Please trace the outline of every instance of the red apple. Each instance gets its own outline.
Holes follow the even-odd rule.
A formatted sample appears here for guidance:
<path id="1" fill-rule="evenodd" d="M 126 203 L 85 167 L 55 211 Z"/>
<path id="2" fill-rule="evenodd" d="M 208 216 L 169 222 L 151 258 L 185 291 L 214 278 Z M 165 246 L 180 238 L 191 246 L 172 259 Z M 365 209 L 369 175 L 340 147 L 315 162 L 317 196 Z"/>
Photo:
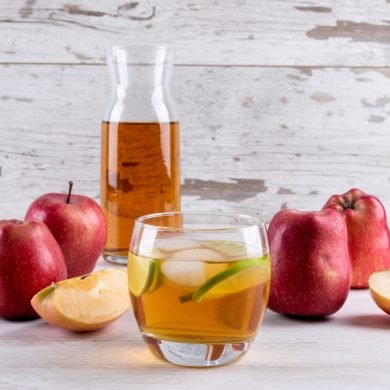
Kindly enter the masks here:
<path id="1" fill-rule="evenodd" d="M 53 283 L 66 279 L 67 273 L 63 255 L 61 249 L 46 225 L 39 221 L 34 220 L 27 222 L 15 220 L 1 220 L 0 225 L 0 316 L 9 319 L 30 319 L 38 317 L 30 302 L 33 296 L 42 289 Z"/>
<path id="2" fill-rule="evenodd" d="M 32 203 L 27 211 L 25 220 L 38 219 L 45 223 L 59 244 L 64 255 L 69 278 L 82 275 L 89 273 L 93 270 L 98 259 L 102 252 L 105 242 L 107 234 L 107 229 L 105 217 L 99 205 L 91 198 L 84 196 L 71 194 L 73 182 L 69 182 L 69 194 L 51 193 L 43 195 L 38 198 Z"/>
<path id="3" fill-rule="evenodd" d="M 351 288 L 368 288 L 368 279 L 373 272 L 390 269 L 390 238 L 385 209 L 380 201 L 374 196 L 366 194 L 358 189 L 353 189 L 341 195 L 335 195 L 330 198 L 322 209 L 332 209 L 338 211 L 344 218 L 347 226 L 348 234 L 348 243 L 352 272 Z"/>
<path id="4" fill-rule="evenodd" d="M 272 259 L 272 268 L 271 289 L 269 305 L 270 309 L 278 313 L 302 316 L 325 316 L 333 314 L 341 308 L 345 301 L 349 291 L 351 275 L 347 241 L 347 231 L 345 223 L 341 215 L 333 210 L 324 210 L 320 212 L 303 212 L 287 209 L 278 212 L 270 222 L 268 235 L 269 239 Z"/>

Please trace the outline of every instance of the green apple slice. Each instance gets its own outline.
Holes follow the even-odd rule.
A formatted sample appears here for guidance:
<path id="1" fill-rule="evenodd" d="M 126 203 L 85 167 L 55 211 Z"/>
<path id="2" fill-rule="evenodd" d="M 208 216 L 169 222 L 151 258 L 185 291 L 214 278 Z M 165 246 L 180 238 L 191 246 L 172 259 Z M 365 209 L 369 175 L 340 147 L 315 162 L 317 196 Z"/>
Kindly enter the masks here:
<path id="1" fill-rule="evenodd" d="M 270 278 L 270 261 L 268 256 L 262 256 L 264 257 L 240 261 L 237 262 L 229 268 L 219 273 L 208 280 L 193 293 L 192 298 L 196 303 L 212 299 L 220 298 L 224 296 L 242 291 L 262 283 L 268 282 Z M 181 301 L 186 301 L 186 299 Z"/>
<path id="2" fill-rule="evenodd" d="M 149 259 L 137 256 L 129 252 L 128 267 L 128 282 L 130 291 L 134 296 L 138 297 L 145 293 L 154 291 L 159 285 L 160 281 L 160 267 L 159 262 L 153 259 Z"/>

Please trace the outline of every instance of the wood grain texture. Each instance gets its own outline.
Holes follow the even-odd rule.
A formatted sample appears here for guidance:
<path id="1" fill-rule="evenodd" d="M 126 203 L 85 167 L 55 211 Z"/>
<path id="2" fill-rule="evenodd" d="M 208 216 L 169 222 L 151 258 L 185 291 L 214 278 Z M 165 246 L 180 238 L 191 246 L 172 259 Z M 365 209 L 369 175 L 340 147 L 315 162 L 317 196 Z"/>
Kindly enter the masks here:
<path id="1" fill-rule="evenodd" d="M 144 44 L 170 44 L 177 48 L 177 62 L 181 64 L 231 65 L 322 66 L 388 66 L 390 55 L 390 5 L 386 0 L 358 1 L 342 0 L 334 1 L 296 0 L 292 1 L 278 0 L 257 1 L 253 0 L 202 1 L 180 0 L 171 1 L 153 0 L 132 1 L 124 0 L 113 0 L 108 2 L 57 0 L 48 2 L 43 0 L 0 0 L 0 28 L 4 33 L 0 34 L 0 62 L 8 63 L 104 63 L 104 48 L 117 43 Z"/>
<path id="2" fill-rule="evenodd" d="M 306 210 L 320 208 L 331 194 L 345 191 L 354 185 L 375 194 L 390 208 L 390 135 L 388 128 L 390 109 L 390 71 L 386 69 L 279 68 L 203 67 L 176 67 L 173 90 L 181 121 L 181 146 L 183 209 L 238 211 L 261 215 L 268 220 L 279 208 L 290 207 Z M 0 124 L 1 212 L 2 217 L 22 217 L 30 201 L 44 192 L 66 191 L 68 179 L 76 181 L 75 191 L 98 198 L 99 188 L 100 140 L 100 121 L 107 99 L 108 81 L 105 66 L 3 65 L 0 69 L 3 82 L 0 97 L 2 111 Z"/>
<path id="3" fill-rule="evenodd" d="M 70 389 L 93 389 L 124 388 L 173 390 L 183 388 L 183 383 L 187 389 L 237 389 L 237 384 L 246 389 L 260 388 L 293 389 L 356 389 L 361 388 L 388 389 L 388 368 L 390 360 L 386 341 L 390 327 L 390 317 L 378 309 L 371 299 L 367 290 L 359 291 L 351 291 L 347 302 L 340 311 L 328 319 L 321 321 L 298 321 L 268 311 L 253 347 L 242 360 L 225 368 L 203 369 L 178 368 L 158 360 L 148 351 L 139 334 L 132 313 L 128 312 L 121 319 L 102 331 L 83 334 L 69 333 L 53 327 L 40 320 L 29 322 L 7 322 L 0 319 L 0 389 Z"/>

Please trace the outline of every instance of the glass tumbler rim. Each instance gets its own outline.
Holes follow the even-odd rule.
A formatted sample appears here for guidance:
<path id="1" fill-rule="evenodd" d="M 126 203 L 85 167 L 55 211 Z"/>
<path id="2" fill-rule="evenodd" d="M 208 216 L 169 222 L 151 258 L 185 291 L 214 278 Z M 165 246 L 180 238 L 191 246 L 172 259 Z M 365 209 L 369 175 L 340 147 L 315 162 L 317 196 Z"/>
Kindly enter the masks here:
<path id="1" fill-rule="evenodd" d="M 175 232 L 204 232 L 241 231 L 247 229 L 259 228 L 260 229 L 266 229 L 266 223 L 258 217 L 247 214 L 229 212 L 207 211 L 175 211 L 171 212 L 164 212 L 148 214 L 139 217 L 135 219 L 135 227 L 164 231 Z M 155 218 L 181 216 L 179 215 L 186 216 L 184 215 L 201 216 L 210 216 L 231 218 L 240 221 L 252 221 L 252 223 L 244 224 L 240 226 L 229 226 L 229 223 L 226 223 L 226 227 L 205 227 L 207 228 L 182 227 L 178 228 L 159 225 L 155 225 L 145 222 L 148 220 Z"/>
<path id="2" fill-rule="evenodd" d="M 129 50 L 135 49 L 140 50 L 138 49 L 151 50 L 161 50 L 174 51 L 173 47 L 165 45 L 142 44 L 129 44 L 123 43 L 125 44 L 118 44 L 112 45 L 108 48 L 111 49 L 131 49 Z"/>
<path id="3" fill-rule="evenodd" d="M 109 55 L 116 53 L 119 49 L 128 52 L 133 52 L 139 55 L 140 53 L 145 52 L 155 53 L 156 52 L 164 52 L 170 55 L 173 55 L 175 51 L 173 47 L 165 45 L 141 44 L 116 44 L 114 45 L 108 46 L 106 50 Z"/>

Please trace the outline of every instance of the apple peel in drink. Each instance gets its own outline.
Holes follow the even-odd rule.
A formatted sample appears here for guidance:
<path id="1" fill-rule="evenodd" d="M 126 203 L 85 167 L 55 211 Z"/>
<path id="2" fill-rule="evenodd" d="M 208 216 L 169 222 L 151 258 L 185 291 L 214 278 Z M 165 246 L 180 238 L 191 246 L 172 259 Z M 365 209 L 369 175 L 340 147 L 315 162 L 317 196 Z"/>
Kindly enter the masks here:
<path id="1" fill-rule="evenodd" d="M 104 269 L 86 275 L 65 280 L 51 285 L 40 291 L 32 298 L 31 303 L 33 307 L 40 316 L 52 325 L 71 331 L 90 331 L 99 329 L 106 326 L 120 317 L 130 308 L 130 301 L 128 293 L 127 275 L 124 271 L 113 269 Z"/>

